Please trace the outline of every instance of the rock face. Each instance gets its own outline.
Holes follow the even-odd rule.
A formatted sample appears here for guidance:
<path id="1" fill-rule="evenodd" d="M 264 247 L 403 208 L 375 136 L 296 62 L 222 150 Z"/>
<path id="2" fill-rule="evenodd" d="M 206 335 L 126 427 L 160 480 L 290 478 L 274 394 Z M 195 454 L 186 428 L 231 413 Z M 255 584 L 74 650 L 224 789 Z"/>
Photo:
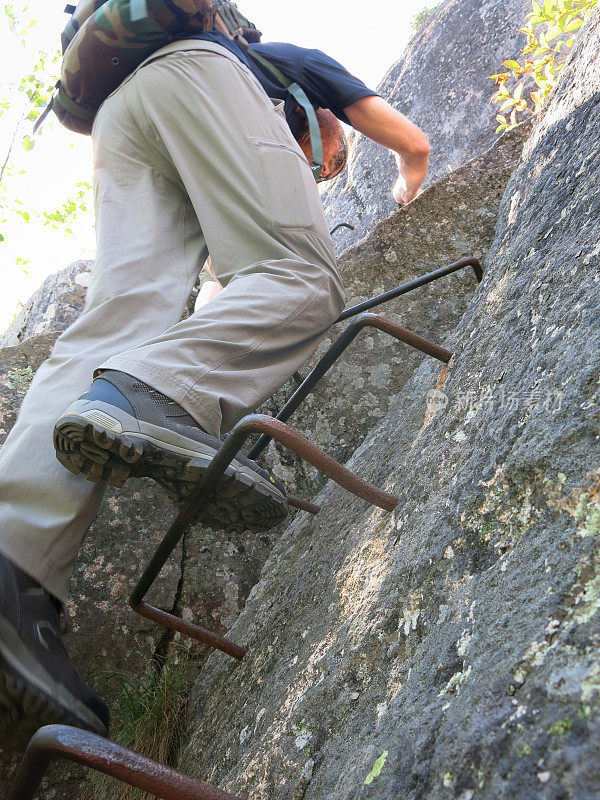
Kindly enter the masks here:
<path id="1" fill-rule="evenodd" d="M 495 140 L 497 106 L 489 104 L 495 86 L 486 76 L 499 71 L 504 60 L 517 56 L 526 38 L 518 30 L 525 16 L 531 9 L 531 0 L 447 0 L 413 38 L 401 59 L 390 69 L 377 90 L 388 101 L 423 129 L 428 136 L 432 147 L 427 185 L 460 166 L 489 148 Z M 331 225 L 343 220 L 356 226 L 355 232 L 341 231 L 335 234 L 338 246 L 343 249 L 357 241 L 397 208 L 391 194 L 397 171 L 393 158 L 384 148 L 359 135 L 353 138 L 349 167 L 324 193 L 324 205 Z"/>
<path id="2" fill-rule="evenodd" d="M 82 311 L 93 265 L 93 261 L 78 261 L 58 273 L 48 277 L 37 292 L 33 295 L 0 340 L 0 347 L 14 346 L 31 337 L 54 332 L 59 333 L 67 328 L 78 316 Z"/>
<path id="3" fill-rule="evenodd" d="M 317 519 L 298 516 L 279 540 L 231 635 L 250 650 L 240 665 L 219 654 L 210 657 L 197 682 L 190 707 L 190 738 L 180 766 L 242 797 L 288 800 L 356 800 L 362 798 L 421 800 L 594 799 L 600 785 L 600 321 L 598 298 L 600 267 L 600 61 L 600 13 L 597 9 L 574 49 L 553 102 L 537 127 L 507 188 L 485 276 L 453 338 L 456 354 L 446 370 L 424 361 L 391 402 L 387 413 L 349 465 L 400 498 L 394 514 L 381 513 L 329 483 L 318 499 L 325 509 Z"/>

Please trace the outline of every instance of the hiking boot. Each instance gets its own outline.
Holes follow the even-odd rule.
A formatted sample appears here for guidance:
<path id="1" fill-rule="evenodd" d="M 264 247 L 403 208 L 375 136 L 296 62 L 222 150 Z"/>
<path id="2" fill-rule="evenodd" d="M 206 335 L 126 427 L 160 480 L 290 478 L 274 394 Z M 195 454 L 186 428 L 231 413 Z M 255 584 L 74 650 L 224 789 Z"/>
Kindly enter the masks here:
<path id="1" fill-rule="evenodd" d="M 57 422 L 54 432 L 54 443 L 58 460 L 74 474 L 83 473 L 88 480 L 95 482 L 105 481 L 112 486 L 121 487 L 129 477 L 151 477 L 163 487 L 172 501 L 181 506 L 198 483 L 221 445 L 220 441 L 206 433 L 184 409 L 171 399 L 128 374 L 108 369 L 95 378 L 89 390 L 70 406 Z M 265 531 L 278 524 L 286 517 L 288 508 L 284 487 L 267 471 L 260 468 L 252 461 L 238 454 L 216 487 L 211 492 L 197 520 L 216 530 L 239 531 Z"/>
<path id="2" fill-rule="evenodd" d="M 72 665 L 61 638 L 59 622 L 59 603 L 35 581 L 0 554 L 0 746 L 8 750 L 24 749 L 33 735 L 40 727 L 51 724 L 64 724 L 85 729 L 104 736 L 108 733 L 109 713 L 105 704 L 84 681 Z"/>

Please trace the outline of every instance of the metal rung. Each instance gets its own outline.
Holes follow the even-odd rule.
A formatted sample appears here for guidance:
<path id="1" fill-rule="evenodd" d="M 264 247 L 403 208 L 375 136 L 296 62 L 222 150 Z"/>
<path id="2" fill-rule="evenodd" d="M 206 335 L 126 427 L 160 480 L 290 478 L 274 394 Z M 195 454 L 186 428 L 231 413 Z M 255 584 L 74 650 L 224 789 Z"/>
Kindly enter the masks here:
<path id="1" fill-rule="evenodd" d="M 92 733 L 68 726 L 52 725 L 40 729 L 31 740 L 6 800 L 32 800 L 52 761 L 58 759 L 83 765 L 164 800 L 242 800 L 207 783 L 191 778 L 139 755 Z"/>
<path id="2" fill-rule="evenodd" d="M 317 515 L 321 512 L 321 507 L 307 500 L 301 499 L 289 494 L 287 496 L 288 504 L 293 507 L 307 512 L 313 515 Z"/>
<path id="3" fill-rule="evenodd" d="M 353 231 L 355 230 L 355 226 L 345 222 L 343 222 L 336 224 L 330 231 L 330 235 L 332 235 L 338 231 L 340 229 L 344 228 Z"/>
<path id="4" fill-rule="evenodd" d="M 217 484 L 252 433 L 261 433 L 277 440 L 351 493 L 385 510 L 393 511 L 399 500 L 389 493 L 376 488 L 353 473 L 296 431 L 280 421 L 264 415 L 250 415 L 241 420 L 234 428 L 212 460 L 201 481 L 188 499 L 160 545 L 129 599 L 132 609 L 141 615 L 167 628 L 181 633 L 240 660 L 245 656 L 245 649 L 230 640 L 215 633 L 156 608 L 144 602 L 144 598 L 172 552 L 198 515 L 209 493 Z M 318 507 L 306 502 L 307 510 L 316 513 Z"/>
<path id="5" fill-rule="evenodd" d="M 350 324 L 339 338 L 330 348 L 277 415 L 276 419 L 285 422 L 289 419 L 314 389 L 335 363 L 341 357 L 363 328 L 370 327 L 378 329 L 422 352 L 447 364 L 452 356 L 451 352 L 380 315 L 369 313 L 362 313 Z M 263 434 L 247 454 L 248 458 L 255 459 L 262 453 L 272 438 Z"/>
<path id="6" fill-rule="evenodd" d="M 468 267 L 472 268 L 479 284 L 483 278 L 483 270 L 480 261 L 473 257 L 468 257 L 441 268 L 411 281 L 385 293 L 344 311 L 336 321 L 338 323 L 390 301 L 421 287 Z"/>

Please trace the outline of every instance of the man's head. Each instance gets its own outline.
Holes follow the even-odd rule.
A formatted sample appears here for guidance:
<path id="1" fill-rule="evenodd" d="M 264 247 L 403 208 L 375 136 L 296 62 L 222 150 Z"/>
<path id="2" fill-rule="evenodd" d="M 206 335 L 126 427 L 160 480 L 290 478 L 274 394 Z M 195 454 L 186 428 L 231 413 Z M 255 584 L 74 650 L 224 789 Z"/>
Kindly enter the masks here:
<path id="1" fill-rule="evenodd" d="M 331 111 L 321 108 L 317 108 L 316 113 L 321 135 L 324 162 L 321 172 L 320 181 L 330 180 L 337 176 L 345 167 L 348 159 L 348 142 L 341 124 Z M 286 103 L 286 117 L 294 136 L 309 162 L 312 163 L 312 141 L 307 117 L 305 111 L 290 97 Z"/>

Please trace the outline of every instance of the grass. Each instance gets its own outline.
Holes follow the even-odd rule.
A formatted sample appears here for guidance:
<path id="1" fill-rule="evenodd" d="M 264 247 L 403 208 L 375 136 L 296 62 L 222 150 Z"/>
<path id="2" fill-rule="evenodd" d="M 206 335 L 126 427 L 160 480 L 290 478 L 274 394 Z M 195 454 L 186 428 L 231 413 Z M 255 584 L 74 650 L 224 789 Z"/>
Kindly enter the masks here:
<path id="1" fill-rule="evenodd" d="M 424 7 L 423 9 L 414 16 L 411 22 L 411 26 L 414 31 L 418 31 L 419 29 L 427 24 L 439 6 L 437 3 L 436 5 Z"/>
<path id="2" fill-rule="evenodd" d="M 154 670 L 144 679 L 139 679 L 134 683 L 124 684 L 118 697 L 113 705 L 114 715 L 111 733 L 111 740 L 163 765 L 176 767 L 185 731 L 185 714 L 188 696 L 195 670 L 193 665 L 185 656 L 177 663 L 167 663 L 162 669 Z M 80 800 L 151 800 L 154 796 L 128 786 L 98 773 L 90 773 L 91 779 Z"/>

